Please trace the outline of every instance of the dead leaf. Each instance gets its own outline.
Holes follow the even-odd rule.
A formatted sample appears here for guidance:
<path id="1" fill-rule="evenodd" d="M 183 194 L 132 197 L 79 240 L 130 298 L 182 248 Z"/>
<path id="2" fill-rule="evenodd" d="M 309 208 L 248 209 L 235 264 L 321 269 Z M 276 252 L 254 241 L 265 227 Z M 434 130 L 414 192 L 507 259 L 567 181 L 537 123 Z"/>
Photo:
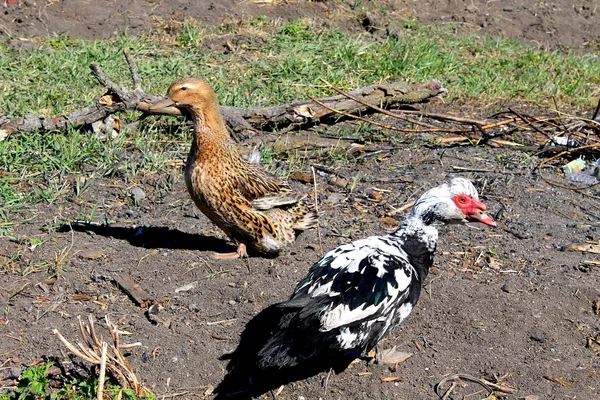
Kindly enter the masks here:
<path id="1" fill-rule="evenodd" d="M 379 219 L 379 224 L 386 229 L 396 229 L 399 225 L 398 221 L 391 217 L 383 217 Z"/>
<path id="2" fill-rule="evenodd" d="M 208 396 L 212 394 L 213 394 L 214 390 L 214 386 L 210 385 L 208 385 L 207 388 L 204 393 L 204 396 Z"/>
<path id="3" fill-rule="evenodd" d="M 194 281 L 190 283 L 177 288 L 174 291 L 175 293 L 184 292 L 192 290 L 197 287 L 198 281 Z"/>
<path id="4" fill-rule="evenodd" d="M 506 393 L 514 393 L 517 389 L 506 384 L 505 384 L 498 382 L 494 383 L 482 378 L 480 380 L 491 388 L 497 391 L 500 391 Z"/>
<path id="5" fill-rule="evenodd" d="M 165 308 L 159 304 L 152 304 L 148 309 L 146 313 L 149 320 L 157 325 L 162 325 L 165 327 L 169 327 L 171 320 L 160 315 L 160 312 Z"/>
<path id="6" fill-rule="evenodd" d="M 308 248 L 316 252 L 320 251 L 320 246 L 316 244 L 308 244 L 307 243 L 306 248 Z"/>
<path id="7" fill-rule="evenodd" d="M 391 377 L 386 377 L 381 379 L 381 382 L 399 382 L 403 381 L 403 378 L 398 376 L 395 376 Z"/>
<path id="8" fill-rule="evenodd" d="M 600 244 L 593 244 L 589 243 L 579 244 L 574 243 L 566 246 L 562 248 L 562 251 L 576 251 L 600 254 Z"/>
<path id="9" fill-rule="evenodd" d="M 544 376 L 544 378 L 550 381 L 558 384 L 564 387 L 571 387 L 575 386 L 573 384 L 566 381 L 563 377 L 559 376 Z"/>
<path id="10" fill-rule="evenodd" d="M 313 184 L 314 182 L 313 176 L 311 174 L 307 174 L 300 171 L 297 171 L 290 175 L 289 174 L 288 180 L 301 182 L 302 183 L 309 184 Z"/>
<path id="11" fill-rule="evenodd" d="M 328 179 L 328 183 L 336 187 L 341 188 L 345 188 L 349 187 L 350 183 L 349 181 L 343 178 L 335 176 L 330 176 Z"/>
<path id="12" fill-rule="evenodd" d="M 463 136 L 458 136 L 460 137 L 454 137 L 440 138 L 438 141 L 439 144 L 448 143 L 450 143 L 463 142 L 468 140 L 469 139 Z"/>
<path id="13" fill-rule="evenodd" d="M 351 155 L 355 155 L 364 151 L 365 151 L 365 145 L 360 144 L 356 143 L 352 143 L 350 146 L 350 149 L 346 152 Z"/>
<path id="14" fill-rule="evenodd" d="M 593 305 L 593 310 L 596 315 L 600 315 L 600 297 L 598 300 L 597 299 Z"/>
<path id="15" fill-rule="evenodd" d="M 114 102 L 113 95 L 105 95 L 101 97 L 100 98 L 98 102 L 101 104 L 109 106 L 113 104 Z"/>
<path id="16" fill-rule="evenodd" d="M 593 350 L 595 353 L 600 354 L 600 336 L 599 334 L 596 338 L 590 337 L 587 341 L 587 347 Z"/>
<path id="17" fill-rule="evenodd" d="M 376 201 L 380 201 L 384 198 L 383 193 L 377 190 L 373 190 L 369 193 L 369 197 L 374 200 Z"/>
<path id="18" fill-rule="evenodd" d="M 395 345 L 393 348 L 384 350 L 379 354 L 377 358 L 379 363 L 387 364 L 389 365 L 393 365 L 404 361 L 414 354 L 397 350 Z"/>
<path id="19" fill-rule="evenodd" d="M 491 257 L 490 257 L 488 261 L 488 267 L 494 270 L 500 270 L 502 266 L 502 264 L 497 258 Z"/>

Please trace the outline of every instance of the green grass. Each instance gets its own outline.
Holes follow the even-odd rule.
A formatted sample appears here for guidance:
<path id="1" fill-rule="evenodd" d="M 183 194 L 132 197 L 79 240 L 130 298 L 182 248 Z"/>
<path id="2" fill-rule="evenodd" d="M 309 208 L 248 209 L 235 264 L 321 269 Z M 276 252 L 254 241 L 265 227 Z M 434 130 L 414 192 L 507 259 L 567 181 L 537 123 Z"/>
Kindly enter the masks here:
<path id="1" fill-rule="evenodd" d="M 600 63 L 596 54 L 582 55 L 547 52 L 523 46 L 513 40 L 492 40 L 475 37 L 457 37 L 451 30 L 410 24 L 402 30 L 400 38 L 374 42 L 366 36 L 355 36 L 320 27 L 309 21 L 302 20 L 283 26 L 275 26 L 262 17 L 244 24 L 226 24 L 212 32 L 204 32 L 192 21 L 185 22 L 167 35 L 163 32 L 137 38 L 120 37 L 111 40 L 91 42 L 57 36 L 51 39 L 37 39 L 38 50 L 18 50 L 8 47 L 7 42 L 0 42 L 0 89 L 4 94 L 0 99 L 0 114 L 18 116 L 28 113 L 52 116 L 78 109 L 95 101 L 104 91 L 90 75 L 88 65 L 94 60 L 114 81 L 130 87 L 130 79 L 122 53 L 122 48 L 129 48 L 137 64 L 145 90 L 152 94 L 162 94 L 173 79 L 186 76 L 204 77 L 214 86 L 222 104 L 240 106 L 277 104 L 297 99 L 332 94 L 320 78 L 346 89 L 383 81 L 406 80 L 416 82 L 439 78 L 449 90 L 444 101 L 477 106 L 501 105 L 510 101 L 543 107 L 556 103 L 565 109 L 591 109 L 600 87 Z M 27 205 L 43 202 L 54 202 L 74 189 L 66 177 L 72 174 L 114 175 L 118 173 L 133 176 L 163 168 L 167 159 L 184 158 L 188 139 L 164 133 L 173 119 L 151 119 L 140 132 L 123 134 L 115 140 L 99 141 L 87 132 L 72 130 L 64 134 L 35 134 L 12 137 L 0 143 L 0 225 L 7 221 L 6 212 Z M 228 53 L 218 48 L 212 52 L 201 46 L 203 41 L 212 36 L 228 33 L 247 39 L 233 42 L 233 51 Z M 133 116 L 121 116 L 130 121 Z"/>
<path id="2" fill-rule="evenodd" d="M 97 389 L 98 383 L 97 378 L 93 377 L 86 380 L 75 380 L 59 389 L 51 388 L 49 379 L 47 376 L 49 370 L 53 364 L 52 362 L 48 362 L 36 367 L 29 367 L 20 377 L 16 390 L 7 394 L 0 393 L 0 400 L 95 400 L 97 397 Z M 105 387 L 105 399 L 116 399 L 121 390 L 121 398 L 127 400 L 143 400 L 136 396 L 132 390 L 126 389 L 122 389 L 118 386 L 107 383 Z M 149 400 L 157 399 L 155 395 L 147 395 L 142 399 Z"/>
<path id="3" fill-rule="evenodd" d="M 351 36 L 332 29 L 319 28 L 306 21 L 299 21 L 276 29 L 256 19 L 240 35 L 249 37 L 249 41 L 234 46 L 238 50 L 227 54 L 220 50 L 211 52 L 201 47 L 204 33 L 188 22 L 168 41 L 158 41 L 159 34 L 134 39 L 122 36 L 113 40 L 90 42 L 58 37 L 40 42 L 40 50 L 15 50 L 0 44 L 0 87 L 5 95 L 0 100 L 0 109 L 4 115 L 20 116 L 26 113 L 53 115 L 79 108 L 97 98 L 104 91 L 89 74 L 89 63 L 95 61 L 116 81 L 129 86 L 128 72 L 121 53 L 123 48 L 130 48 L 136 60 L 145 89 L 150 93 L 163 93 L 174 78 L 192 75 L 206 78 L 213 84 L 223 104 L 242 106 L 275 104 L 312 95 L 322 95 L 332 93 L 320 82 L 321 77 L 344 88 L 352 88 L 384 80 L 407 80 L 416 82 L 439 78 L 450 91 L 449 99 L 475 100 L 479 103 L 502 103 L 513 98 L 531 104 L 552 104 L 551 95 L 555 95 L 565 106 L 590 107 L 592 93 L 600 88 L 600 63 L 597 55 L 574 55 L 546 52 L 522 46 L 514 40 L 495 40 L 454 36 L 449 29 L 417 26 L 403 30 L 403 38 L 374 42 L 363 36 Z M 262 38 L 254 43 L 253 36 Z"/>

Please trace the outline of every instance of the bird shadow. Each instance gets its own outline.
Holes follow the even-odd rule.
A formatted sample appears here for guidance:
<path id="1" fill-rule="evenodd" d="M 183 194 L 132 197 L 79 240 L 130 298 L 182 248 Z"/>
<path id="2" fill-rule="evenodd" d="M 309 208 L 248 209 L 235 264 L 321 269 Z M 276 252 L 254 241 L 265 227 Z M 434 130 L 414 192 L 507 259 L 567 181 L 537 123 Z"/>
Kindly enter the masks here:
<path id="1" fill-rule="evenodd" d="M 68 232 L 72 230 L 78 232 L 82 232 L 127 241 L 134 247 L 153 248 L 227 252 L 234 251 L 236 248 L 224 240 L 213 237 L 196 234 L 192 234 L 168 227 L 152 226 L 125 227 L 106 224 L 98 224 L 86 222 L 73 222 L 60 225 L 58 232 Z"/>
<path id="2" fill-rule="evenodd" d="M 266 308 L 249 321 L 241 335 L 238 347 L 231 353 L 221 356 L 219 360 L 229 360 L 225 377 L 215 390 L 216 396 L 213 400 L 231 400 L 252 399 L 286 384 L 306 379 L 323 372 L 332 372 L 339 373 L 344 371 L 353 359 L 346 357 L 316 357 L 297 365 L 283 368 L 271 368 L 267 370 L 262 370 L 257 367 L 258 354 L 278 327 L 281 311 L 277 303 Z"/>

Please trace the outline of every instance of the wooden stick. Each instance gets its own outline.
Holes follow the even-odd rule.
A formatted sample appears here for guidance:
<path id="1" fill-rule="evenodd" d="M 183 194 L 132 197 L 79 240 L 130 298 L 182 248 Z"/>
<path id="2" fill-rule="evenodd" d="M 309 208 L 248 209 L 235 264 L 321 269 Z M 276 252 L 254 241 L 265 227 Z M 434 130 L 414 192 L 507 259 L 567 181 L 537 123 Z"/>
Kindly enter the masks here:
<path id="1" fill-rule="evenodd" d="M 107 354 L 108 346 L 106 342 L 101 342 L 101 354 L 100 369 L 98 381 L 97 396 L 97 400 L 103 400 L 104 388 L 104 383 L 105 379 L 106 369 Z"/>

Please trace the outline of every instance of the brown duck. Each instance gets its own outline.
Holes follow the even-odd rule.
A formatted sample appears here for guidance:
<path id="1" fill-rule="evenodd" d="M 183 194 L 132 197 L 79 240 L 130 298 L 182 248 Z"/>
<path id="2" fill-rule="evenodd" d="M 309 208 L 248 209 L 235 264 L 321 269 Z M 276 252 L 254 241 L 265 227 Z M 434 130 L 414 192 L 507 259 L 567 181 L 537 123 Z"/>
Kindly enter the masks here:
<path id="1" fill-rule="evenodd" d="M 236 252 L 224 254 L 215 254 L 214 258 L 235 258 L 247 256 L 246 247 L 262 254 L 275 255 L 283 248 L 295 240 L 297 232 L 316 226 L 318 218 L 310 205 L 301 201 L 307 196 L 294 193 L 276 177 L 269 174 L 258 165 L 245 160 L 238 151 L 223 122 L 220 112 L 217 96 L 209 84 L 202 80 L 191 78 L 174 81 L 170 86 L 166 98 L 152 106 L 152 111 L 172 106 L 189 111 L 194 123 L 194 136 L 185 169 L 185 179 L 188 190 L 197 207 L 232 239 L 238 243 Z"/>

